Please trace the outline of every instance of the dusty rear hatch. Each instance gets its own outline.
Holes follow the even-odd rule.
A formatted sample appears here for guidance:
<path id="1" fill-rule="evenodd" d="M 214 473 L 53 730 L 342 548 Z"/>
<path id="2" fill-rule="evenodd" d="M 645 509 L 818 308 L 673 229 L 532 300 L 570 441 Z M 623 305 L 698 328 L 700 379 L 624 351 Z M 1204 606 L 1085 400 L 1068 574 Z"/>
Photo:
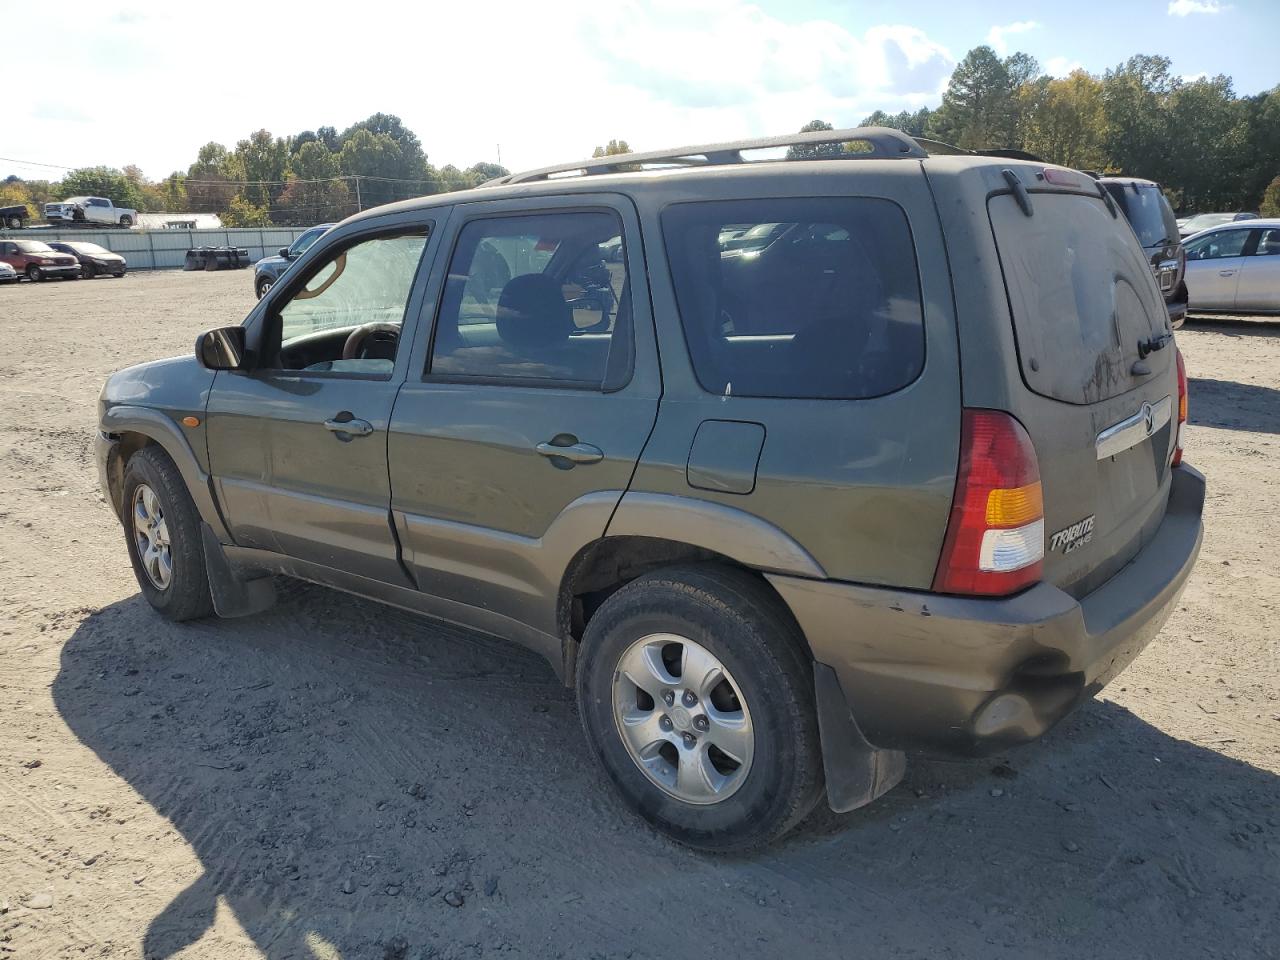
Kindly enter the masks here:
<path id="1" fill-rule="evenodd" d="M 1175 353 L 1167 311 L 1144 252 L 1125 220 L 1088 177 L 1071 171 L 1020 164 L 1000 171 L 1007 186 L 1015 176 L 1021 189 L 989 195 L 987 209 L 1014 332 L 1021 383 L 1008 384 L 1009 411 L 1023 423 L 1034 442 L 1043 486 L 1045 535 L 1044 578 L 1079 597 L 1095 588 L 1131 559 L 1155 531 L 1166 510 L 1176 429 L 1178 395 Z"/>

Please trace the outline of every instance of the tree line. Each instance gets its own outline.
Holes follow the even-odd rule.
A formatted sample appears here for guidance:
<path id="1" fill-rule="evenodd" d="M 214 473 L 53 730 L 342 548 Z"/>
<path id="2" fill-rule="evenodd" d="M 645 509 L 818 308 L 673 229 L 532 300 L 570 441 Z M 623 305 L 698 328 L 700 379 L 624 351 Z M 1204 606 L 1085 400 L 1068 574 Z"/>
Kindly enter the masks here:
<path id="1" fill-rule="evenodd" d="M 1280 217 L 1280 86 L 1255 96 L 1235 96 L 1231 78 L 1223 75 L 1187 79 L 1173 73 L 1170 58 L 1139 54 L 1097 76 L 1079 68 L 1061 79 L 1043 75 L 1035 59 L 1021 52 L 1002 58 L 986 45 L 971 50 L 954 70 L 939 107 L 891 114 L 876 110 L 861 125 L 884 125 L 967 149 L 1009 148 L 1026 151 L 1048 161 L 1079 169 L 1145 178 L 1159 182 L 1178 212 L 1253 211 Z M 831 125 L 815 120 L 803 130 L 831 129 Z"/>
<path id="2" fill-rule="evenodd" d="M 300 225 L 341 219 L 368 207 L 409 198 L 472 187 L 509 172 L 497 163 L 479 162 L 463 170 L 450 163 L 438 168 L 429 162 L 420 139 L 395 116 L 378 112 L 340 132 L 330 125 L 280 138 L 261 128 L 229 149 L 216 141 L 205 144 L 185 171 L 176 171 L 159 181 L 148 180 L 136 165 L 120 170 L 102 166 L 71 170 L 59 181 L 24 180 L 11 175 L 0 187 L 0 203 L 26 203 L 37 218 L 45 202 L 80 195 L 108 196 L 115 204 L 145 212 L 214 213 L 228 226 Z"/>
<path id="3" fill-rule="evenodd" d="M 1013 148 L 1071 167 L 1147 178 L 1161 183 L 1175 209 L 1182 213 L 1247 210 L 1280 217 L 1280 86 L 1255 96 L 1236 96 L 1229 76 L 1179 78 L 1167 56 L 1137 55 L 1098 76 L 1079 69 L 1060 79 L 1043 74 L 1036 60 L 1023 52 L 1002 58 L 986 45 L 971 49 L 953 71 L 939 107 L 889 114 L 877 109 L 861 125 L 884 125 L 967 149 Z M 0 185 L 0 203 L 27 203 L 37 218 L 44 202 L 77 195 L 101 195 L 139 211 L 216 213 L 230 226 L 297 225 L 340 219 L 358 210 L 401 199 L 468 188 L 509 172 L 498 164 L 481 162 L 466 168 L 431 165 L 417 135 L 393 115 L 377 113 L 339 132 L 332 126 L 281 137 L 260 129 L 230 148 L 212 141 L 199 149 L 193 164 L 158 181 L 149 181 L 137 166 L 72 169 L 58 182 L 9 178 Z M 628 142 L 616 139 L 595 148 L 594 157 L 631 152 Z M 791 156 L 823 155 L 834 145 L 792 149 Z M 815 119 L 801 131 L 834 129 L 830 123 Z"/>

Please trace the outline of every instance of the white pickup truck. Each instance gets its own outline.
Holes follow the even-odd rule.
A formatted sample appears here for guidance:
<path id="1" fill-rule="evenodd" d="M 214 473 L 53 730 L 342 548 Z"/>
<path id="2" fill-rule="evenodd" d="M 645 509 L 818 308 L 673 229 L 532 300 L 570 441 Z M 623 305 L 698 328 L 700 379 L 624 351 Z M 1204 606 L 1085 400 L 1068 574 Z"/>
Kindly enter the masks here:
<path id="1" fill-rule="evenodd" d="M 99 197 L 73 197 L 63 201 L 44 205 L 45 218 L 51 223 L 58 224 L 76 223 L 131 227 L 137 222 L 137 212 L 132 209 L 117 207 L 108 199 Z"/>

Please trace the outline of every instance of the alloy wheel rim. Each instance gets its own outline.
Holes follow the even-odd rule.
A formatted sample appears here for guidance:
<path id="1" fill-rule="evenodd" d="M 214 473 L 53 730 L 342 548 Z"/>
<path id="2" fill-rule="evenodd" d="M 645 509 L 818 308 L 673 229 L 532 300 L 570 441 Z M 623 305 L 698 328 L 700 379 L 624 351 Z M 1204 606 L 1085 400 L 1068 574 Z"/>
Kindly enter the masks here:
<path id="1" fill-rule="evenodd" d="M 650 781 L 674 798 L 697 806 L 722 802 L 739 790 L 750 772 L 755 744 L 750 714 L 740 688 L 722 662 L 703 645 L 675 634 L 651 634 L 636 641 L 621 655 L 614 675 L 612 703 L 616 729 L 630 757 Z"/>
<path id="2" fill-rule="evenodd" d="M 166 520 L 158 497 L 147 484 L 139 484 L 134 493 L 132 511 L 133 532 L 139 558 L 143 569 L 153 586 L 160 590 L 166 589 L 172 580 L 172 563 L 171 544 Z"/>

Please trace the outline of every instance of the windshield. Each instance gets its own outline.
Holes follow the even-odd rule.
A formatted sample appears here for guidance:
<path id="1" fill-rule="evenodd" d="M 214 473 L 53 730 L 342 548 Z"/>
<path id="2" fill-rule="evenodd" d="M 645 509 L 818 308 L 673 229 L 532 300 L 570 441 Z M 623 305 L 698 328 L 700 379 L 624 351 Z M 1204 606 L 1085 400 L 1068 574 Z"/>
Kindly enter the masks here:
<path id="1" fill-rule="evenodd" d="M 38 253 L 51 253 L 56 252 L 44 242 L 21 240 L 16 242 L 19 250 L 25 253 L 33 254 Z"/>
<path id="2" fill-rule="evenodd" d="M 88 255 L 99 255 L 111 253 L 108 250 L 94 243 L 82 242 L 68 243 L 65 245 L 78 252 Z"/>
<path id="3" fill-rule="evenodd" d="M 1107 189 L 1118 202 L 1138 237 L 1142 246 L 1148 248 L 1162 244 L 1167 240 L 1177 240 L 1178 228 L 1172 210 L 1160 189 L 1155 184 L 1135 184 L 1107 183 Z"/>
<path id="4" fill-rule="evenodd" d="M 1195 232 L 1233 221 L 1235 215 L 1228 213 L 1212 213 L 1193 216 L 1186 222 L 1182 228 L 1184 232 L 1189 231 Z"/>

